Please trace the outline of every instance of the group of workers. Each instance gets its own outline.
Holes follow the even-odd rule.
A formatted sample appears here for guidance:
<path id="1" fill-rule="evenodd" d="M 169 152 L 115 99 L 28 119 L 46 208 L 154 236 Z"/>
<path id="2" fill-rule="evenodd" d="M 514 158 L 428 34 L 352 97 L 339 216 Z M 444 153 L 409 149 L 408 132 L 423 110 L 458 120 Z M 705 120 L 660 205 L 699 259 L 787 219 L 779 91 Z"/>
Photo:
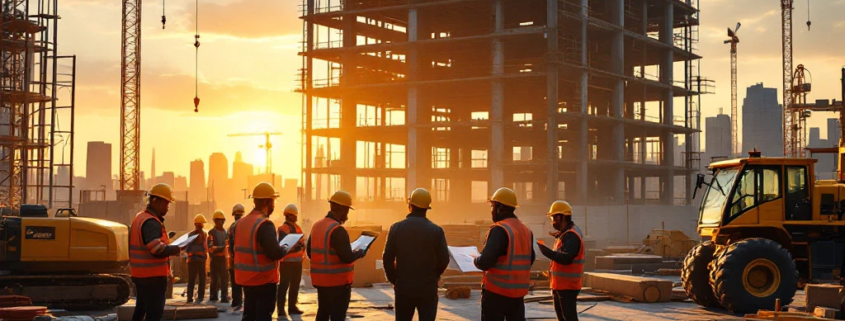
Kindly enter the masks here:
<path id="1" fill-rule="evenodd" d="M 130 228 L 130 273 L 136 288 L 137 298 L 133 321 L 160 321 L 163 313 L 167 280 L 170 275 L 169 258 L 185 251 L 189 259 L 188 302 L 201 302 L 204 294 L 206 258 L 211 255 L 211 301 L 217 300 L 220 291 L 222 302 L 228 302 L 228 280 L 232 283 L 232 309 L 243 311 L 242 321 L 270 321 L 276 309 L 279 317 L 303 313 L 296 305 L 305 254 L 310 258 L 310 275 L 318 296 L 317 321 L 344 321 L 351 297 L 355 261 L 366 255 L 366 250 L 352 250 L 349 235 L 343 226 L 353 208 L 351 194 L 339 190 L 329 199 L 330 210 L 325 217 L 314 223 L 310 235 L 292 246 L 279 242 L 289 234 L 302 234 L 302 229 L 297 225 L 298 209 L 293 203 L 283 209 L 285 222 L 277 229 L 269 218 L 275 209 L 276 191 L 269 183 L 260 183 L 253 190 L 254 209 L 246 217 L 243 205 L 235 205 L 232 212 L 235 222 L 224 230 L 225 214 L 220 211 L 213 213 L 214 229 L 204 233 L 205 218 L 199 215 L 195 218 L 195 240 L 183 248 L 171 244 L 162 223 L 173 200 L 171 188 L 165 184 L 156 185 L 148 193 L 147 208 L 136 216 Z M 438 281 L 449 264 L 450 258 L 443 229 L 426 218 L 427 211 L 431 209 L 432 198 L 427 190 L 418 187 L 408 198 L 409 215 L 390 227 L 383 255 L 385 274 L 395 290 L 395 320 L 411 320 L 416 311 L 420 320 L 435 320 L 438 306 Z M 530 289 L 530 270 L 535 258 L 533 232 L 514 214 L 519 202 L 513 190 L 500 187 L 490 199 L 493 224 L 487 234 L 484 250 L 474 260 L 475 267 L 483 271 L 481 306 L 481 320 L 525 320 L 524 297 Z M 537 244 L 542 254 L 551 260 L 550 283 L 558 320 L 577 321 L 576 299 L 580 291 L 585 253 L 581 232 L 572 220 L 572 208 L 566 201 L 555 201 L 547 214 L 554 228 L 555 243 L 551 249 L 538 239 Z M 192 301 L 195 277 L 200 278 L 196 301 Z M 224 278 L 227 265 L 230 279 Z M 230 260 L 225 262 L 227 248 Z"/>

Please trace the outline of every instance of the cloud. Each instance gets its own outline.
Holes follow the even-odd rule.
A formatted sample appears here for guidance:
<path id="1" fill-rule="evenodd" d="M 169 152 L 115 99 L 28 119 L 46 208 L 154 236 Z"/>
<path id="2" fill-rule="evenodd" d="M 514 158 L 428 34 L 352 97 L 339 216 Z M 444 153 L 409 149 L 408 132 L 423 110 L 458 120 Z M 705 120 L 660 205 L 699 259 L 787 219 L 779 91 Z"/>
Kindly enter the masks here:
<path id="1" fill-rule="evenodd" d="M 199 34 L 209 33 L 244 38 L 270 38 L 293 34 L 301 34 L 302 22 L 298 17 L 297 1 L 271 0 L 242 0 L 224 3 L 199 2 Z M 192 4 L 179 14 L 180 18 L 178 26 L 183 29 L 193 32 L 195 28 L 195 8 Z"/>
<path id="2" fill-rule="evenodd" d="M 203 81 L 201 76 L 199 86 L 199 113 L 205 116 L 219 116 L 244 111 L 262 111 L 290 115 L 300 115 L 300 106 L 301 96 L 287 88 L 262 86 L 245 79 L 228 79 L 220 81 Z M 195 90 L 195 76 L 171 72 L 165 70 L 145 67 L 142 76 L 142 109 L 150 108 L 171 111 L 183 111 L 193 113 L 194 108 L 193 101 Z M 88 62 L 81 64 L 80 69 L 88 72 L 80 73 L 77 84 L 77 105 L 81 107 L 80 112 L 98 113 L 115 108 L 120 109 L 120 67 L 118 63 Z"/>

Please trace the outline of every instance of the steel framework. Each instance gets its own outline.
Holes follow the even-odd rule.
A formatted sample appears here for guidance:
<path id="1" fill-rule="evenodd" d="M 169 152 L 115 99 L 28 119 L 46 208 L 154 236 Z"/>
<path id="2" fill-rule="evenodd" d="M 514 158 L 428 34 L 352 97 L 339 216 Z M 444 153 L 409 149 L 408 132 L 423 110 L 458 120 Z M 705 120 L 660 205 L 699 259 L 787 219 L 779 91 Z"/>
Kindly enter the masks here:
<path id="1" fill-rule="evenodd" d="M 142 5 L 140 0 L 123 0 L 122 27 L 122 55 L 121 78 L 122 97 L 121 104 L 121 161 L 120 190 L 139 190 L 140 164 L 139 152 L 140 148 L 140 112 L 141 70 L 141 13 Z"/>
<path id="2" fill-rule="evenodd" d="M 792 29 L 792 20 L 793 0 L 781 0 L 782 20 L 782 30 L 783 88 L 782 97 L 783 109 L 784 157 L 798 157 L 800 151 L 794 140 L 797 123 L 795 117 L 796 115 L 792 112 L 791 107 L 793 102 L 792 98 L 791 88 L 793 80 L 793 66 Z"/>

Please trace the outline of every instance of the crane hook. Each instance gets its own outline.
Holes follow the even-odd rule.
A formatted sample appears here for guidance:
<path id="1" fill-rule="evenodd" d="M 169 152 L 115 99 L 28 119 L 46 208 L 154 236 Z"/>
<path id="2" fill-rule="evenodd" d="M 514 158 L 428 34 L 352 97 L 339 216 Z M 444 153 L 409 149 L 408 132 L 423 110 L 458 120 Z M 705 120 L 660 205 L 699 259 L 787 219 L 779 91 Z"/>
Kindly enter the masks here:
<path id="1" fill-rule="evenodd" d="M 198 112 L 198 108 L 200 101 L 200 99 L 199 98 L 195 96 L 194 100 L 195 110 L 194 110 L 196 114 Z"/>

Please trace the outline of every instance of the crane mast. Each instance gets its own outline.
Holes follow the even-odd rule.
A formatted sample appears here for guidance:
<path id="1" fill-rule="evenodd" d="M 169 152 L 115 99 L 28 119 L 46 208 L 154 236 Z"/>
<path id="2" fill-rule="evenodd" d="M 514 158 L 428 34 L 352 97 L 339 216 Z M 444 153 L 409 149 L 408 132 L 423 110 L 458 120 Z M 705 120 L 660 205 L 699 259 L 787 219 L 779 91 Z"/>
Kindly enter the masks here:
<path id="1" fill-rule="evenodd" d="M 121 157 L 120 190 L 139 190 L 140 167 L 138 154 L 140 149 L 140 116 L 141 40 L 141 12 L 142 6 L 140 0 L 123 0 L 122 31 L 121 99 Z"/>
<path id="2" fill-rule="evenodd" d="M 793 61 L 792 56 L 793 52 L 792 45 L 792 18 L 793 0 L 781 0 L 782 18 L 782 30 L 783 88 L 782 94 L 784 154 L 785 157 L 800 157 L 802 153 L 799 149 L 795 138 L 797 131 L 796 114 L 792 112 L 792 107 L 793 101 L 791 88 L 793 80 Z"/>

